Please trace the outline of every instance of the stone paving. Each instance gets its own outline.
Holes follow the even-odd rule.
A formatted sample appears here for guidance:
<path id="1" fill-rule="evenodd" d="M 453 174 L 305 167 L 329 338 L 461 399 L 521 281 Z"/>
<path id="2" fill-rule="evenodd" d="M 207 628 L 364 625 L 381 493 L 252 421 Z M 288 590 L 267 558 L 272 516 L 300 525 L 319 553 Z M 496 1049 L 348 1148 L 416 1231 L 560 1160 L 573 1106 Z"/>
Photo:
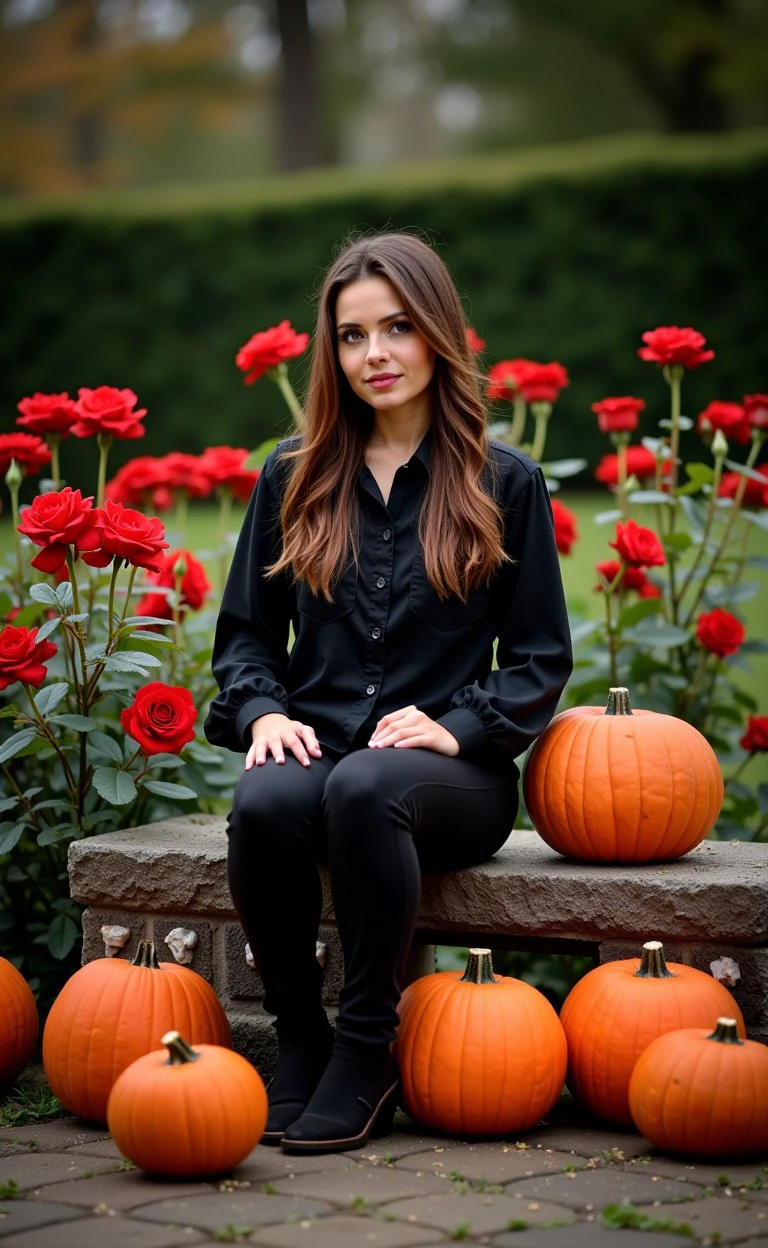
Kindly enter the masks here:
<path id="1" fill-rule="evenodd" d="M 490 1245 L 494 1248 L 675 1248 L 729 1244 L 752 1248 L 768 1248 L 768 1155 L 739 1164 L 696 1162 L 658 1153 L 640 1135 L 588 1120 L 566 1095 L 547 1119 L 519 1140 L 463 1141 L 424 1132 L 400 1112 L 392 1135 L 352 1154 L 297 1158 L 258 1146 L 233 1173 L 199 1182 L 175 1182 L 149 1178 L 123 1159 L 106 1131 L 69 1117 L 37 1125 L 0 1130 L 0 1248 L 173 1248 L 177 1246 L 245 1243 L 264 1248 L 413 1248 L 460 1243 Z M 620 1231 L 606 1224 L 617 1219 L 603 1213 L 607 1206 L 623 1206 Z"/>

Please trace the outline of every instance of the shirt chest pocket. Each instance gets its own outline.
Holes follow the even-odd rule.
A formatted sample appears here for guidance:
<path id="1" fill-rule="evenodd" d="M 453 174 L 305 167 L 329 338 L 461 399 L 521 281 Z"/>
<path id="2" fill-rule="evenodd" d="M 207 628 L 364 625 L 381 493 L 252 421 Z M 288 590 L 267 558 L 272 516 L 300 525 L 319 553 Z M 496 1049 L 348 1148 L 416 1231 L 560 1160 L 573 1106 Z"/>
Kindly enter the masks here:
<path id="1" fill-rule="evenodd" d="M 465 628 L 486 617 L 490 608 L 488 586 L 470 590 L 466 603 L 454 596 L 444 599 L 440 598 L 428 579 L 422 555 L 418 554 L 414 562 L 412 574 L 409 604 L 411 611 L 432 625 L 442 630 L 451 630 Z"/>
<path id="2" fill-rule="evenodd" d="M 355 605 L 357 582 L 357 572 L 353 563 L 345 572 L 333 589 L 333 602 L 328 602 L 324 596 L 313 594 L 305 582 L 299 581 L 297 587 L 297 606 L 300 614 L 318 624 L 331 623 L 352 611 Z"/>

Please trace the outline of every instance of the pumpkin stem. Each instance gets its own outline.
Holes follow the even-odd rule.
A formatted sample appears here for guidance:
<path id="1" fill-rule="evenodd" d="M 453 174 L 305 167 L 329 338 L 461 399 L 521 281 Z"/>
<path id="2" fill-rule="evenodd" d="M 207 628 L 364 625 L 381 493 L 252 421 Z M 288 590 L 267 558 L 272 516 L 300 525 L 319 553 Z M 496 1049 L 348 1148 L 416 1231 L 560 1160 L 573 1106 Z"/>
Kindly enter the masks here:
<path id="1" fill-rule="evenodd" d="M 479 984 L 488 983 L 496 983 L 497 979 L 493 972 L 490 949 L 470 948 L 466 969 L 459 982 L 470 982 Z"/>
<path id="2" fill-rule="evenodd" d="M 138 941 L 138 946 L 136 955 L 132 962 L 132 965 L 157 970 L 161 969 L 156 954 L 153 942 L 145 939 Z"/>
<path id="3" fill-rule="evenodd" d="M 611 687 L 609 691 L 608 703 L 606 709 L 605 714 L 610 716 L 625 715 L 632 715 L 632 712 L 629 700 L 629 690 L 625 687 Z"/>
<path id="4" fill-rule="evenodd" d="M 161 1041 L 169 1049 L 168 1065 L 182 1065 L 198 1060 L 200 1055 L 192 1049 L 188 1043 L 184 1040 L 178 1031 L 169 1031 L 162 1036 Z"/>
<path id="5" fill-rule="evenodd" d="M 649 941 L 644 943 L 641 964 L 634 977 L 657 978 L 671 978 L 675 976 L 668 969 L 665 962 L 662 943 L 658 941 Z"/>
<path id="6" fill-rule="evenodd" d="M 738 1028 L 736 1020 L 726 1017 L 722 1017 L 717 1020 L 715 1030 L 707 1039 L 726 1044 L 731 1044 L 744 1045 L 738 1034 Z"/>

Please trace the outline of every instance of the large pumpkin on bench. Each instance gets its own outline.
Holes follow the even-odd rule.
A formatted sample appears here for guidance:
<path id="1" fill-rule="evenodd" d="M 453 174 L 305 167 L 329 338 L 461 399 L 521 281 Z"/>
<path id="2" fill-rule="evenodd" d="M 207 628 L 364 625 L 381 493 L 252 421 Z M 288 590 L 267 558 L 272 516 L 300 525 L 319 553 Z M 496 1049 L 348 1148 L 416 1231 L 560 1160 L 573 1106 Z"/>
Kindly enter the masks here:
<path id="1" fill-rule="evenodd" d="M 466 972 L 452 971 L 429 974 L 413 982 L 404 991 L 399 1006 L 400 1019 L 395 1044 L 405 1106 L 415 1120 L 455 1135 L 502 1135 L 531 1128 L 556 1103 L 564 1083 L 567 1055 L 565 1036 L 557 1015 L 547 999 L 529 984 L 511 977 L 494 976 L 489 949 L 470 949 Z"/>
<path id="2" fill-rule="evenodd" d="M 660 713 L 631 709 L 626 688 L 612 688 L 606 708 L 591 706 L 570 709 L 556 716 L 534 744 L 525 762 L 523 785 L 526 808 L 539 835 L 557 852 L 582 861 L 637 863 L 675 859 L 692 850 L 711 831 L 723 801 L 723 780 L 716 754 L 701 733 L 685 721 Z"/>
<path id="3" fill-rule="evenodd" d="M 227 1017 L 212 986 L 192 969 L 173 963 L 158 963 L 152 942 L 141 940 L 134 962 L 110 958 L 97 959 L 85 965 L 68 980 L 52 1007 L 45 1026 L 43 1040 L 43 1066 L 52 1091 L 70 1111 L 88 1120 L 106 1121 L 108 1097 L 117 1077 L 135 1060 L 160 1047 L 164 1032 L 182 1029 L 190 1042 L 231 1046 Z"/>

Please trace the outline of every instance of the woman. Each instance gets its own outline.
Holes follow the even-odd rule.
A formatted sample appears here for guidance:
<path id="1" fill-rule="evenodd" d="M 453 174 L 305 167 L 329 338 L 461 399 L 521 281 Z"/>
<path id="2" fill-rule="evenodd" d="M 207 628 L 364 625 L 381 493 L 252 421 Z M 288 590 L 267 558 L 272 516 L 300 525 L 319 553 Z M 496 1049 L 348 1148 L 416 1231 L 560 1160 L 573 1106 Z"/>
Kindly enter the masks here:
<path id="1" fill-rule="evenodd" d="M 445 265 L 425 243 L 410 235 L 384 234 L 354 242 L 331 265 L 321 292 L 303 436 L 280 443 L 264 466 L 244 522 L 221 606 L 212 664 L 220 688 L 205 725 L 209 741 L 248 754 L 229 818 L 228 875 L 233 900 L 262 973 L 265 1009 L 276 1016 L 279 1053 L 264 1141 L 291 1152 L 352 1150 L 391 1128 L 399 1076 L 390 1049 L 397 1023 L 397 1006 L 419 903 L 421 870 L 447 870 L 486 861 L 508 838 L 517 812 L 517 769 L 513 763 L 550 721 L 573 663 L 547 487 L 537 466 L 516 450 L 486 440 L 486 415 L 457 292 Z M 346 972 L 334 1036 L 321 1003 L 322 972 L 314 954 L 322 901 L 316 862 L 327 861 Z"/>

